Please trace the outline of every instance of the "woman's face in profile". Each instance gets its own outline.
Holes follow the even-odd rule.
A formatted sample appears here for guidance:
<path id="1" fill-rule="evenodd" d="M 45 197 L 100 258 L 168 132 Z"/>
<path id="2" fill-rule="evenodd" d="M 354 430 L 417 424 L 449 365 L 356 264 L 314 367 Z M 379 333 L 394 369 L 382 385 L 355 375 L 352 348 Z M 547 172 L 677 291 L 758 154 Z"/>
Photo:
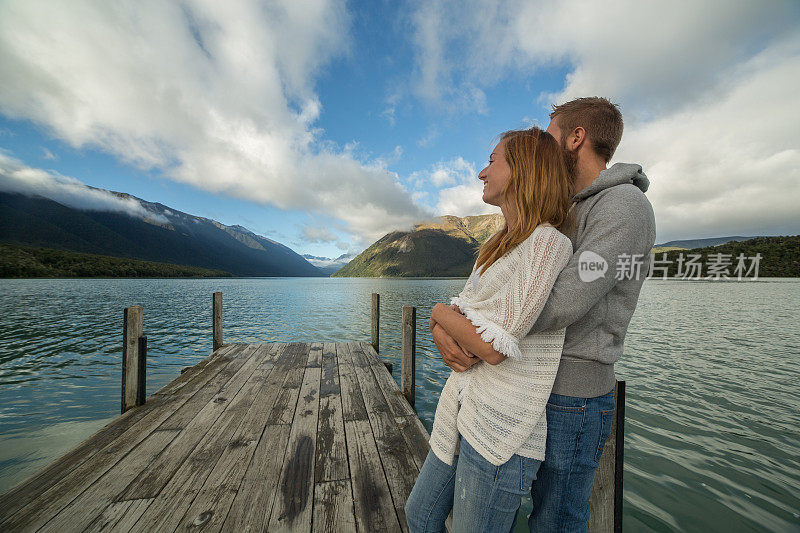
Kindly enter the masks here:
<path id="1" fill-rule="evenodd" d="M 480 172 L 478 176 L 484 183 L 483 196 L 482 198 L 484 202 L 491 205 L 500 206 L 504 200 L 503 192 L 510 177 L 510 168 L 507 162 L 504 154 L 505 150 L 505 140 L 501 140 L 497 145 L 489 157 L 489 162 L 485 168 Z"/>

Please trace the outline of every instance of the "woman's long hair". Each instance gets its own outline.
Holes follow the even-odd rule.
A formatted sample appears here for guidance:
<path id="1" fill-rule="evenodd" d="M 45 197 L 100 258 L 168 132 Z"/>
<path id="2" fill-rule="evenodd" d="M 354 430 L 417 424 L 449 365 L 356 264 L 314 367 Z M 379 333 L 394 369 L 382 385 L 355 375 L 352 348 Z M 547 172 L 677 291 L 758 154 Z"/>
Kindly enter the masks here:
<path id="1" fill-rule="evenodd" d="M 517 223 L 512 229 L 507 224 L 480 247 L 475 269 L 483 266 L 481 272 L 485 272 L 491 265 L 511 249 L 529 237 L 538 225 L 549 223 L 569 237 L 573 229 L 574 217 L 571 208 L 571 199 L 574 189 L 573 179 L 568 173 L 560 145 L 549 133 L 536 127 L 525 130 L 513 130 L 503 133 L 501 140 L 505 140 L 504 156 L 510 167 L 510 178 L 503 192 L 505 198 L 516 209 Z"/>

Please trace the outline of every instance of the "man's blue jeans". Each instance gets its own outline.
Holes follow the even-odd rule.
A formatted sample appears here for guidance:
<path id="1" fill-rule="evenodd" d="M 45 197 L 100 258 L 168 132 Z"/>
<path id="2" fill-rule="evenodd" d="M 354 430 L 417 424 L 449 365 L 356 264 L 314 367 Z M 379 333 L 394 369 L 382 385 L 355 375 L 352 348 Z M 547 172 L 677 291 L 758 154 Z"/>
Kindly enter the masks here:
<path id="1" fill-rule="evenodd" d="M 537 533 L 552 532 L 588 532 L 589 500 L 596 470 L 607 438 L 609 434 L 615 410 L 614 390 L 608 393 L 594 398 L 583 398 L 551 394 L 546 408 L 547 424 L 547 436 L 545 457 L 531 489 L 533 510 L 528 520 L 529 530 Z"/>
<path id="2" fill-rule="evenodd" d="M 435 532 L 445 532 L 444 522 L 453 509 L 453 532 L 499 532 L 506 533 L 512 530 L 515 524 L 522 497 L 529 491 L 541 461 L 514 454 L 505 464 L 495 466 L 484 458 L 465 439 L 460 438 L 460 453 L 456 455 L 452 466 L 441 461 L 430 449 L 405 506 L 406 519 L 410 533 Z"/>

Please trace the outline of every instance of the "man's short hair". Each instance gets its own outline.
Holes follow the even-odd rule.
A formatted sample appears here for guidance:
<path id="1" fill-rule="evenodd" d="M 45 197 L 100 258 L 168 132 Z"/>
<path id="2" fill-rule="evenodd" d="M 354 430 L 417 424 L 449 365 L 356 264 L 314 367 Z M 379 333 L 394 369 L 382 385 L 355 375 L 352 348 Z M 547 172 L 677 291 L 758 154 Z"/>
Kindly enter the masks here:
<path id="1" fill-rule="evenodd" d="M 602 97 L 581 97 L 557 106 L 553 105 L 553 110 L 550 114 L 550 119 L 559 118 L 558 126 L 562 133 L 563 138 L 559 140 L 562 144 L 567 135 L 578 127 L 583 127 L 594 151 L 608 163 L 613 155 L 621 139 L 623 131 L 623 119 L 617 105 Z"/>

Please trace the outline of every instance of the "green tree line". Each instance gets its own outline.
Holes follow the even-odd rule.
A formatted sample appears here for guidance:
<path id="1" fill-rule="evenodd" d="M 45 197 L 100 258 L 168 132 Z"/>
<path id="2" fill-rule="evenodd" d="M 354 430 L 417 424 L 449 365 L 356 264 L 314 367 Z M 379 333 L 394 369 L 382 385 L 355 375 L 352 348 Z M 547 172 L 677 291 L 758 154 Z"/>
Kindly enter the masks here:
<path id="1" fill-rule="evenodd" d="M 0 278 L 74 278 L 121 277 L 136 278 L 143 277 L 166 278 L 202 277 L 229 277 L 233 275 L 224 271 L 188 266 L 66 251 L 9 244 L 0 244 Z"/>
<path id="2" fill-rule="evenodd" d="M 656 253 L 654 266 L 667 266 L 667 278 L 686 276 L 690 256 L 699 255 L 693 262 L 700 265 L 700 277 L 716 276 L 710 270 L 710 265 L 715 264 L 719 265 L 718 272 L 726 274 L 729 278 L 736 278 L 741 273 L 742 278 L 753 278 L 755 274 L 754 260 L 758 255 L 758 277 L 800 277 L 800 235 L 792 236 L 760 237 L 737 242 L 730 242 L 716 246 Z M 653 278 L 661 278 L 664 272 L 660 270 L 651 270 Z M 742 268 L 738 273 L 736 269 L 742 262 Z M 690 273 L 687 277 L 696 277 Z M 679 265 L 682 270 L 678 272 Z"/>

